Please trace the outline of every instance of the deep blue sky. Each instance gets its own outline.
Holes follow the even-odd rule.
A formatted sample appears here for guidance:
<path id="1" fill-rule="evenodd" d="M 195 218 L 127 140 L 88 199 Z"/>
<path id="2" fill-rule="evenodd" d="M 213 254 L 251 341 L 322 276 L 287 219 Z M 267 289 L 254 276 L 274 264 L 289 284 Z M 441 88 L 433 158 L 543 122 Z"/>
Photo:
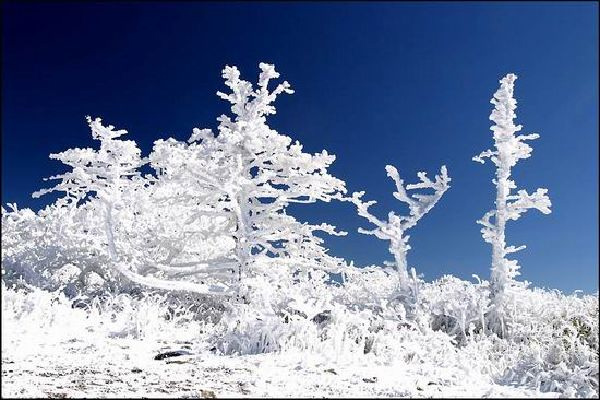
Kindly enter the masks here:
<path id="1" fill-rule="evenodd" d="M 90 114 L 129 131 L 146 154 L 154 140 L 170 136 L 187 140 L 193 127 L 216 127 L 215 118 L 229 109 L 214 93 L 224 89 L 219 73 L 225 64 L 237 65 L 246 79 L 256 81 L 259 61 L 272 62 L 297 93 L 279 98 L 271 126 L 304 144 L 307 152 L 326 150 L 338 156 L 330 172 L 347 181 L 349 190 L 367 190 L 366 198 L 380 201 L 372 210 L 384 216 L 390 210 L 405 210 L 392 196 L 393 183 L 385 174 L 384 165 L 393 163 L 407 181 L 414 181 L 417 170 L 433 173 L 446 163 L 453 185 L 434 209 L 412 230 L 409 261 L 428 281 L 450 273 L 469 280 L 472 273 L 488 278 L 491 249 L 481 238 L 476 220 L 494 204 L 493 167 L 472 162 L 471 157 L 492 146 L 489 100 L 504 73 L 517 73 L 518 122 L 524 124 L 524 132 L 539 132 L 542 138 L 532 142 L 533 156 L 518 163 L 513 173 L 519 188 L 549 187 L 554 212 L 546 217 L 533 209 L 507 227 L 508 243 L 529 247 L 516 255 L 522 266 L 522 277 L 537 286 L 590 292 L 598 290 L 598 11 L 597 3 L 391 3 L 162 3 L 2 4 L 2 203 L 13 202 L 36 209 L 52 198 L 32 200 L 29 193 L 48 184 L 41 179 L 61 170 L 60 163 L 48 159 L 48 153 L 94 145 L 83 117 Z M 351 233 L 346 237 L 327 240 L 331 252 L 361 265 L 378 264 L 390 258 L 385 241 L 356 233 L 357 226 L 369 227 L 348 203 L 295 207 L 296 215 L 312 221 L 326 220 Z"/>

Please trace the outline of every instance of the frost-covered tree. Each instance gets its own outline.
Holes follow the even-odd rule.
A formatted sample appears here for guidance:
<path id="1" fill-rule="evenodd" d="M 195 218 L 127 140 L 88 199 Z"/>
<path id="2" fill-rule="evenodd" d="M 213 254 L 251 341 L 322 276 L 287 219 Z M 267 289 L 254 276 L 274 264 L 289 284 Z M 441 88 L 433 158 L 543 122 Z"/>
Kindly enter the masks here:
<path id="1" fill-rule="evenodd" d="M 337 199 L 345 193 L 345 183 L 326 172 L 335 157 L 325 152 L 311 154 L 303 152 L 300 144 L 270 128 L 265 117 L 276 112 L 272 103 L 280 93 L 293 93 L 286 81 L 269 90 L 269 81 L 280 76 L 272 65 L 261 63 L 258 88 L 241 79 L 236 67 L 226 67 L 222 73 L 230 92 L 217 94 L 230 102 L 233 117 L 221 115 L 218 136 L 209 129 L 195 129 L 187 144 L 173 139 L 156 141 L 152 153 L 144 160 L 134 142 L 120 139 L 126 131 L 103 126 L 100 120 L 88 119 L 94 138 L 100 141 L 100 149 L 73 149 L 51 156 L 72 167 L 71 171 L 51 178 L 61 180 L 55 187 L 35 192 L 35 197 L 51 191 L 66 192 L 63 202 L 76 206 L 86 199 L 98 208 L 105 240 L 97 246 L 104 247 L 114 268 L 133 282 L 167 290 L 188 290 L 200 293 L 245 295 L 257 277 L 279 278 L 302 269 L 337 270 L 342 264 L 342 260 L 329 256 L 316 232 L 342 235 L 332 225 L 302 223 L 286 211 L 290 203 L 310 203 Z M 142 177 L 138 169 L 148 161 L 157 174 Z"/>
<path id="2" fill-rule="evenodd" d="M 398 215 L 393 212 L 389 212 L 387 221 L 380 220 L 367 209 L 377 201 L 362 202 L 363 191 L 353 193 L 351 200 L 356 206 L 359 214 L 377 227 L 371 230 L 359 228 L 359 233 L 373 235 L 381 239 L 390 241 L 389 250 L 394 257 L 394 268 L 397 276 L 399 293 L 404 296 L 409 294 L 411 290 L 407 264 L 407 252 L 411 248 L 408 242 L 410 237 L 405 231 L 416 225 L 421 218 L 433 208 L 448 188 L 451 180 L 448 176 L 446 167 L 442 165 L 440 175 L 436 175 L 433 182 L 425 172 L 418 172 L 419 183 L 404 185 L 404 181 L 400 178 L 397 169 L 390 165 L 386 166 L 387 175 L 392 178 L 396 186 L 396 190 L 393 194 L 396 199 L 407 204 L 409 208 L 409 215 L 403 216 Z M 417 189 L 434 189 L 432 194 L 413 193 L 409 195 L 407 191 Z"/>
<path id="3" fill-rule="evenodd" d="M 329 202 L 345 192 L 345 182 L 328 174 L 327 169 L 336 158 L 325 151 L 314 154 L 302 152 L 302 145 L 270 128 L 266 122 L 266 117 L 276 112 L 272 103 L 280 93 L 293 93 L 287 81 L 277 85 L 273 91 L 268 90 L 269 80 L 280 77 L 273 65 L 261 63 L 258 88 L 254 89 L 250 83 L 239 78 L 239 71 L 234 67 L 226 67 L 223 71 L 223 77 L 231 93 L 217 93 L 220 97 L 230 102 L 234 119 L 224 115 L 220 117 L 219 136 L 229 149 L 234 148 L 237 159 L 237 178 L 233 187 L 229 188 L 229 200 L 236 214 L 238 227 L 237 231 L 238 251 L 241 263 L 255 252 L 277 256 L 305 256 L 309 259 L 317 259 L 325 263 L 329 261 L 321 249 L 319 239 L 312 234 L 316 231 L 323 231 L 330 234 L 337 234 L 333 226 L 326 224 L 311 224 L 301 223 L 285 211 L 290 203 L 313 203 L 317 201 Z"/>
<path id="4" fill-rule="evenodd" d="M 118 257 L 114 237 L 115 214 L 120 212 L 114 208 L 121 206 L 121 199 L 142 183 L 138 169 L 145 162 L 142 158 L 139 150 L 134 141 L 123 141 L 118 138 L 127 132 L 123 130 L 116 131 L 113 126 L 105 127 L 101 125 L 101 119 L 86 118 L 92 132 L 92 137 L 100 142 L 100 150 L 74 148 L 55 154 L 51 154 L 50 158 L 58 160 L 71 168 L 70 171 L 46 179 L 61 180 L 54 187 L 33 192 L 33 198 L 39 197 L 47 193 L 56 191 L 65 193 L 64 197 L 60 198 L 56 204 L 75 212 L 74 209 L 87 210 L 84 214 L 88 217 L 84 224 L 89 226 L 85 230 L 86 237 L 95 239 L 88 246 L 90 252 L 97 254 L 108 250 L 109 259 L 114 262 Z M 98 229 L 103 233 L 100 237 L 94 235 Z M 86 203 L 84 207 L 79 207 L 86 200 L 93 200 Z M 68 221 L 63 217 L 61 222 L 64 224 Z"/>
<path id="5" fill-rule="evenodd" d="M 328 255 L 323 245 L 323 239 L 314 234 L 318 231 L 339 235 L 332 225 L 302 223 L 287 212 L 289 204 L 333 200 L 345 192 L 345 183 L 327 173 L 327 168 L 336 158 L 325 151 L 315 154 L 304 153 L 300 144 L 270 128 L 265 117 L 276 112 L 273 103 L 279 94 L 293 92 L 287 82 L 279 83 L 272 91 L 268 89 L 269 81 L 280 76 L 272 65 L 261 63 L 258 87 L 254 89 L 251 83 L 240 79 L 238 68 L 226 66 L 222 75 L 231 93 L 217 93 L 220 97 L 230 102 L 233 117 L 223 115 L 219 117 L 218 136 L 210 129 L 194 129 L 187 143 L 171 139 L 157 141 L 149 158 L 151 166 L 157 171 L 154 186 L 163 187 L 160 201 L 166 204 L 178 204 L 188 210 L 193 210 L 182 226 L 193 226 L 201 217 L 222 221 L 218 235 L 228 235 L 233 240 L 232 251 L 223 255 L 223 263 L 213 261 L 212 270 L 220 269 L 219 263 L 229 270 L 235 262 L 238 295 L 245 296 L 253 279 L 268 276 L 281 278 L 299 269 L 317 269 L 334 270 L 342 264 L 341 260 Z"/>
<path id="6" fill-rule="evenodd" d="M 525 141 L 539 138 L 539 134 L 515 135 L 522 129 L 522 125 L 515 125 L 514 121 L 517 102 L 514 96 L 514 83 L 517 78 L 516 74 L 507 74 L 500 82 L 500 87 L 495 93 L 491 101 L 494 107 L 489 119 L 495 123 L 491 128 L 495 144 L 495 149 L 485 151 L 472 159 L 477 162 L 484 163 L 485 157 L 489 158 L 496 167 L 496 175 L 493 182 L 496 186 L 496 192 L 495 209 L 488 212 L 477 222 L 483 226 L 481 230 L 484 240 L 492 245 L 492 261 L 490 286 L 493 306 L 491 323 L 494 329 L 504 335 L 505 331 L 504 324 L 505 309 L 512 292 L 511 288 L 517 284 L 514 278 L 519 274 L 517 261 L 508 259 L 507 255 L 522 250 L 526 246 L 506 246 L 505 231 L 506 222 L 510 220 L 516 220 L 528 209 L 535 208 L 545 214 L 550 214 L 551 201 L 547 195 L 547 189 L 539 188 L 533 193 L 529 194 L 524 190 L 520 190 L 515 194 L 510 192 L 517 187 L 515 183 L 511 178 L 511 170 L 516 164 L 518 160 L 530 157 L 532 149 Z"/>
<path id="7" fill-rule="evenodd" d="M 313 234 L 318 231 L 340 235 L 332 225 L 302 223 L 286 212 L 290 203 L 328 202 L 345 193 L 345 183 L 329 174 L 326 170 L 336 158 L 325 151 L 314 154 L 302 152 L 302 145 L 270 128 L 267 124 L 267 116 L 276 112 L 273 103 L 280 93 L 294 93 L 286 81 L 277 85 L 271 92 L 268 88 L 270 81 L 280 75 L 271 64 L 261 63 L 258 87 L 254 89 L 250 82 L 240 79 L 240 73 L 236 67 L 225 67 L 222 74 L 230 93 L 217 92 L 218 96 L 231 103 L 232 117 L 224 115 L 219 117 L 218 137 L 207 129 L 195 129 L 188 147 L 194 155 L 187 162 L 187 170 L 192 174 L 195 184 L 203 186 L 219 196 L 215 211 L 227 216 L 233 227 L 232 236 L 235 242 L 235 257 L 238 263 L 238 277 L 241 285 L 245 277 L 253 276 L 272 261 L 276 259 L 274 268 L 301 268 L 305 267 L 335 269 L 342 261 L 327 255 L 322 245 L 322 239 Z M 267 270 L 259 274 L 270 274 Z"/>

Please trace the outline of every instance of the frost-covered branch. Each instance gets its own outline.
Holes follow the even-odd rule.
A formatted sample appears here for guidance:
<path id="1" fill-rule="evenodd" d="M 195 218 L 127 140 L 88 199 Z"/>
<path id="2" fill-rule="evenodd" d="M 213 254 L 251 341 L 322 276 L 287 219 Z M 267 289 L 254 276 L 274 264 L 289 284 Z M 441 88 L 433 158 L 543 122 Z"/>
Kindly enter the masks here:
<path id="1" fill-rule="evenodd" d="M 548 190 L 543 188 L 538 188 L 533 194 L 529 194 L 524 190 L 519 190 L 517 195 L 509 196 L 506 197 L 507 201 L 507 219 L 516 220 L 520 217 L 520 215 L 529 209 L 536 209 L 545 214 L 551 214 L 551 202 L 547 194 Z M 515 200 L 511 202 L 507 200 Z"/>

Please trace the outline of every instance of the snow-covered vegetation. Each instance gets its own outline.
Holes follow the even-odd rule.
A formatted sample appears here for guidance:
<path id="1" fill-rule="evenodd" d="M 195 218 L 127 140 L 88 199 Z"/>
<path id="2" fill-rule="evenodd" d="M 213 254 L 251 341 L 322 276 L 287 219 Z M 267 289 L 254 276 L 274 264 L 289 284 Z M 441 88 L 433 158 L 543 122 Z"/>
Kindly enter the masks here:
<path id="1" fill-rule="evenodd" d="M 431 210 L 450 186 L 446 166 L 432 179 L 420 171 L 418 183 L 405 185 L 395 167 L 385 166 L 396 186 L 394 197 L 408 205 L 409 215 L 400 216 L 391 211 L 386 222 L 372 215 L 361 191 L 348 196 L 345 182 L 327 171 L 336 158 L 324 151 L 312 155 L 303 151 L 301 144 L 267 126 L 277 95 L 294 92 L 286 81 L 269 90 L 269 83 L 280 77 L 272 65 L 261 63 L 257 87 L 242 79 L 237 68 L 226 66 L 222 75 L 230 92 L 217 95 L 231 104 L 231 115 L 220 115 L 217 135 L 210 129 L 194 129 L 189 141 L 157 140 L 151 153 L 144 157 L 134 141 L 122 139 L 126 132 L 87 117 L 93 138 L 99 142 L 98 149 L 71 149 L 51 156 L 70 168 L 64 173 L 50 178 L 58 184 L 34 193 L 34 197 L 56 190 L 64 195 L 38 212 L 8 204 L 2 211 L 2 322 L 3 396 L 147 395 L 155 389 L 172 395 L 339 396 L 357 395 L 428 396 L 535 396 L 598 397 L 598 294 L 584 295 L 528 288 L 527 282 L 516 281 L 518 264 L 505 256 L 524 247 L 506 246 L 503 227 L 530 207 L 549 213 L 550 201 L 544 189 L 512 195 L 511 167 L 532 152 L 524 140 L 537 138 L 537 134 L 515 136 L 514 74 L 505 76 L 491 103 L 495 150 L 481 153 L 496 165 L 497 207 L 481 219 L 483 238 L 493 246 L 490 280 L 463 281 L 449 275 L 427 283 L 407 264 L 408 236 L 405 232 Z M 359 228 L 360 232 L 388 241 L 394 261 L 386 266 L 359 267 L 329 254 L 319 233 L 344 236 L 333 225 L 304 223 L 288 212 L 290 203 L 352 202 L 374 229 Z M 135 374 L 159 381 L 152 389 L 142 386 Z M 102 390 L 90 383 L 89 374 L 103 374 Z M 154 172 L 142 175 L 142 166 L 150 166 Z M 77 370 L 83 379 L 69 379 Z"/>

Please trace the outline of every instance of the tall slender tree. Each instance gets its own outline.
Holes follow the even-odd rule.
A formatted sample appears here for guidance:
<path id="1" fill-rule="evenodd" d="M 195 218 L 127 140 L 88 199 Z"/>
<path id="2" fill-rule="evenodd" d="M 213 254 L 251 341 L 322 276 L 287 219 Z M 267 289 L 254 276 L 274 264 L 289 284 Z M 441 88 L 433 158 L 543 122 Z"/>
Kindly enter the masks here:
<path id="1" fill-rule="evenodd" d="M 535 133 L 524 135 L 515 134 L 522 129 L 522 125 L 515 125 L 517 101 L 514 97 L 514 83 L 518 76 L 511 73 L 500 80 L 500 86 L 491 100 L 494 108 L 489 118 L 495 124 L 491 127 L 495 145 L 493 150 L 487 150 L 472 159 L 477 162 L 484 163 L 485 158 L 489 158 L 496 167 L 496 175 L 493 182 L 496 186 L 496 194 L 495 209 L 488 212 L 477 222 L 483 226 L 481 230 L 484 240 L 492 245 L 491 287 L 492 309 L 490 319 L 492 329 L 504 337 L 506 333 L 506 314 L 513 288 L 520 284 L 515 281 L 519 267 L 517 261 L 508 259 L 508 255 L 525 248 L 527 246 L 507 246 L 505 239 L 505 227 L 508 220 L 517 220 L 526 210 L 534 208 L 545 214 L 550 214 L 551 203 L 545 188 L 538 188 L 532 195 L 521 189 L 515 195 L 511 191 L 517 187 L 511 176 L 511 170 L 519 160 L 530 157 L 532 150 L 527 141 L 539 138 L 539 134 Z"/>

